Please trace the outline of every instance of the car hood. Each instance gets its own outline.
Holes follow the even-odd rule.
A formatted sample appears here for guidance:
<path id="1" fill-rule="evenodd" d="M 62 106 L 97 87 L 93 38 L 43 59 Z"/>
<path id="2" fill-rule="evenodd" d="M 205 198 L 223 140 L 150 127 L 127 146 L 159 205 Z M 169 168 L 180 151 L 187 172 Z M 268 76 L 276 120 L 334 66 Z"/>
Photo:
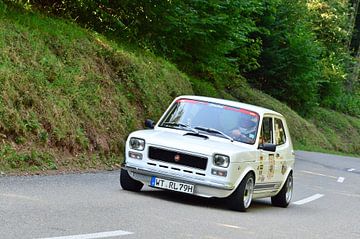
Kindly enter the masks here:
<path id="1" fill-rule="evenodd" d="M 207 138 L 201 137 L 193 135 L 190 131 L 174 130 L 142 130 L 131 133 L 129 137 L 136 137 L 145 139 L 147 146 L 156 146 L 182 151 L 190 152 L 204 155 L 211 156 L 216 153 L 231 156 L 237 155 L 241 153 L 250 152 L 255 150 L 253 145 L 245 145 L 242 143 L 236 141 L 232 142 L 230 140 L 214 136 L 205 135 L 209 137 Z"/>

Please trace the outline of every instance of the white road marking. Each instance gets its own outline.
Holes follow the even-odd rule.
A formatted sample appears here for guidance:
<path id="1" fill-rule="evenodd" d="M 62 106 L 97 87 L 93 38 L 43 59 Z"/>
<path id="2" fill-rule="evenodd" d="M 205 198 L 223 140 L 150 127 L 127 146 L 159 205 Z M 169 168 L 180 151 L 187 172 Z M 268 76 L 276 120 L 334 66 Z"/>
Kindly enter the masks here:
<path id="1" fill-rule="evenodd" d="M 357 169 L 351 168 L 346 171 L 350 172 L 355 171 Z"/>
<path id="2" fill-rule="evenodd" d="M 323 194 L 316 194 L 312 196 L 311 196 L 295 202 L 293 202 L 293 204 L 298 205 L 302 205 L 318 199 L 324 196 Z"/>
<path id="3" fill-rule="evenodd" d="M 302 170 L 301 172 L 314 175 L 326 177 L 337 179 L 337 177 L 329 175 L 325 175 L 325 174 L 318 173 L 307 171 Z"/>
<path id="4" fill-rule="evenodd" d="M 344 182 L 345 178 L 343 177 L 339 177 L 337 181 L 337 182 L 342 183 Z"/>
<path id="5" fill-rule="evenodd" d="M 244 227 L 240 226 L 237 226 L 228 224 L 218 223 L 214 223 L 218 226 L 224 227 L 232 229 L 242 230 L 241 231 L 242 234 L 255 235 L 256 233 L 249 228 Z"/>
<path id="6" fill-rule="evenodd" d="M 128 235 L 133 234 L 132 232 L 122 231 L 123 230 L 119 230 L 117 231 L 100 232 L 98 233 L 86 234 L 67 236 L 54 237 L 42 238 L 38 238 L 41 239 L 89 239 L 104 238 L 120 236 Z"/>
<path id="7" fill-rule="evenodd" d="M 233 225 L 227 224 L 217 223 L 217 225 L 229 228 L 238 229 L 244 229 L 244 227 L 241 227 Z"/>

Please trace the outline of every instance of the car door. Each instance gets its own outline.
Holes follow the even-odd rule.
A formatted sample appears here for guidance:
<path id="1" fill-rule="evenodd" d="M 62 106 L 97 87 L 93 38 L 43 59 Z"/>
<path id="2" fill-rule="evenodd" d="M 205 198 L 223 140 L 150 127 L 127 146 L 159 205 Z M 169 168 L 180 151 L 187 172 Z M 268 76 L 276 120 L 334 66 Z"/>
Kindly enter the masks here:
<path id="1" fill-rule="evenodd" d="M 275 180 L 280 182 L 284 179 L 287 168 L 286 159 L 289 158 L 289 157 L 291 153 L 289 148 L 290 146 L 289 140 L 286 134 L 285 126 L 285 122 L 282 118 L 275 117 L 274 120 L 274 141 L 276 145 L 275 160 Z"/>
<path id="2" fill-rule="evenodd" d="M 259 163 L 257 169 L 257 173 L 258 177 L 256 181 L 257 181 L 259 189 L 259 190 L 264 189 L 265 189 L 272 186 L 267 183 L 272 181 L 274 174 L 274 157 L 275 153 L 261 149 L 260 150 L 260 156 Z M 273 117 L 267 116 L 265 116 L 262 121 L 261 129 L 260 133 L 259 144 L 272 144 L 274 143 L 273 136 Z"/>

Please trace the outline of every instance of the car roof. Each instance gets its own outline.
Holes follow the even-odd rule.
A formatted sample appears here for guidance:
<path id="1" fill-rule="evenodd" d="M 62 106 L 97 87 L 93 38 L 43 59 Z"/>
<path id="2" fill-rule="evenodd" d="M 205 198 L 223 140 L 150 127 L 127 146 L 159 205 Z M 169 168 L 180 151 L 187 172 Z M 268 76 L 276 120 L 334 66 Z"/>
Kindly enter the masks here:
<path id="1" fill-rule="evenodd" d="M 188 95 L 183 95 L 176 98 L 175 101 L 181 99 L 187 99 L 203 101 L 221 104 L 238 108 L 247 109 L 245 110 L 253 111 L 261 115 L 267 114 L 271 114 L 283 117 L 281 114 L 275 111 L 266 108 L 253 105 L 234 101 L 216 98 L 200 96 Z"/>

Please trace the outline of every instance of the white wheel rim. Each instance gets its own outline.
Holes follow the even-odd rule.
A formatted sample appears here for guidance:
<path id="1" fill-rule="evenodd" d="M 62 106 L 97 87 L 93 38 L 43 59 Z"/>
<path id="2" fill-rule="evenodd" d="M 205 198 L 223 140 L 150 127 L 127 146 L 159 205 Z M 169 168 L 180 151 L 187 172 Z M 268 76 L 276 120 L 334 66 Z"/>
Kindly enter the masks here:
<path id="1" fill-rule="evenodd" d="M 289 203 L 292 197 L 293 187 L 293 180 L 292 175 L 289 175 L 288 179 L 286 183 L 286 202 Z"/>
<path id="2" fill-rule="evenodd" d="M 247 180 L 244 191 L 244 196 L 243 200 L 244 204 L 244 207 L 247 208 L 250 206 L 252 199 L 253 195 L 254 185 L 253 178 L 251 177 Z"/>

